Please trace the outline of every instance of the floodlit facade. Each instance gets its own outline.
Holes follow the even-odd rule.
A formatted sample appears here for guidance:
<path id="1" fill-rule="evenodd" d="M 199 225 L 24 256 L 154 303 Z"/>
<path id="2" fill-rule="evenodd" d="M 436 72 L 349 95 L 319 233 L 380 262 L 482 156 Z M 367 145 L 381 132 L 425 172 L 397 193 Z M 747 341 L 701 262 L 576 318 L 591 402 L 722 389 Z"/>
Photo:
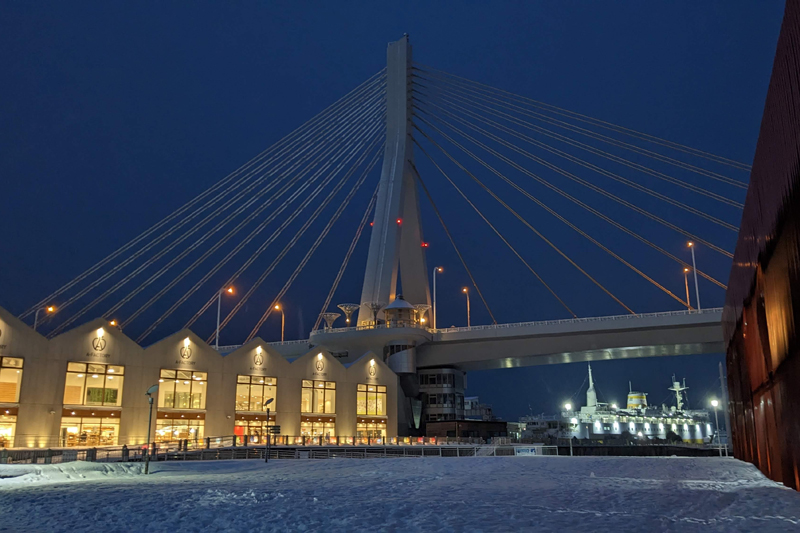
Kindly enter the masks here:
<path id="1" fill-rule="evenodd" d="M 342 442 L 372 442 L 397 436 L 398 376 L 377 356 L 370 351 L 346 367 L 326 350 L 314 349 L 291 363 L 258 337 L 227 355 L 221 355 L 190 330 L 182 330 L 144 349 L 104 319 L 94 320 L 49 340 L 0 307 L 0 447 L 87 447 L 145 443 L 148 436 L 149 406 L 145 390 L 157 384 L 149 433 L 151 442 L 194 440 L 235 435 L 241 443 L 263 444 L 269 426 L 280 425 L 278 442 L 324 443 L 341 436 Z"/>
<path id="2" fill-rule="evenodd" d="M 771 479 L 800 491 L 800 396 L 797 386 L 800 375 L 800 246 L 800 86 L 797 79 L 800 68 L 800 1 L 788 0 L 786 4 L 756 149 L 726 296 L 723 321 L 726 342 L 731 439 L 736 457 L 754 464 Z"/>

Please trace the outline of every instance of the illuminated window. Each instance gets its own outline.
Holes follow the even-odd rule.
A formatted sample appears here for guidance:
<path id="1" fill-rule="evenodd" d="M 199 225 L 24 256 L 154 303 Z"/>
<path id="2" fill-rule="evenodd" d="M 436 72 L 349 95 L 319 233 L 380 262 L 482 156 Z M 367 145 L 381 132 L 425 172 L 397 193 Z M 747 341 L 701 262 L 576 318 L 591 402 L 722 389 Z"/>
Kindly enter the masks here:
<path id="1" fill-rule="evenodd" d="M 324 414 L 335 414 L 335 404 L 336 382 L 302 380 L 301 412 L 305 413 Z"/>
<path id="2" fill-rule="evenodd" d="M 159 398 L 158 407 L 173 409 L 205 409 L 206 404 L 207 372 L 195 372 L 187 370 L 162 369 L 160 373 L 159 386 Z"/>
<path id="3" fill-rule="evenodd" d="M 66 379 L 63 400 L 63 404 L 68 405 L 106 406 L 120 406 L 121 402 L 124 377 L 124 367 L 119 365 L 112 365 L 88 363 L 79 363 L 69 362 L 67 366 Z"/>
<path id="4" fill-rule="evenodd" d="M 372 438 L 370 439 L 385 438 L 386 436 L 386 420 L 372 420 L 359 418 L 357 424 L 357 437 L 360 439 L 365 439 Z"/>
<path id="5" fill-rule="evenodd" d="M 320 437 L 331 437 L 335 436 L 335 421 L 331 421 L 330 419 L 318 420 L 305 419 L 301 421 L 301 436 Z"/>
<path id="6" fill-rule="evenodd" d="M 367 415 L 386 416 L 386 386 L 359 384 L 357 391 L 357 415 Z"/>
<path id="7" fill-rule="evenodd" d="M 17 417 L 13 414 L 6 414 L 2 411 L 0 411 L 0 448 L 12 447 L 14 444 L 14 437 Z"/>
<path id="8" fill-rule="evenodd" d="M 79 417 L 62 417 L 60 432 L 60 445 L 64 447 L 83 446 L 91 447 L 100 446 L 117 445 L 118 441 L 120 418 L 116 417 L 105 416 L 101 417 Z"/>
<path id="9" fill-rule="evenodd" d="M 268 426 L 272 426 L 276 425 L 274 420 L 267 422 L 266 417 L 264 417 L 257 420 L 235 420 L 234 434 L 241 437 L 248 436 L 248 441 L 252 443 L 266 442 L 266 437 L 268 434 Z"/>
<path id="10" fill-rule="evenodd" d="M 277 379 L 273 377 L 238 375 L 237 380 L 236 411 L 263 412 L 269 407 L 271 411 L 276 411 L 276 403 Z M 274 400 L 267 407 L 264 403 L 270 399 Z"/>
<path id="11" fill-rule="evenodd" d="M 165 415 L 159 415 L 156 425 L 155 442 L 166 442 L 182 440 L 198 440 L 203 438 L 204 432 L 204 419 L 200 418 L 194 418 L 194 415 L 188 415 L 185 417 L 181 417 Z"/>
<path id="12" fill-rule="evenodd" d="M 0 357 L 0 402 L 5 403 L 17 403 L 19 400 L 19 393 L 22 376 L 23 359 L 11 357 Z"/>

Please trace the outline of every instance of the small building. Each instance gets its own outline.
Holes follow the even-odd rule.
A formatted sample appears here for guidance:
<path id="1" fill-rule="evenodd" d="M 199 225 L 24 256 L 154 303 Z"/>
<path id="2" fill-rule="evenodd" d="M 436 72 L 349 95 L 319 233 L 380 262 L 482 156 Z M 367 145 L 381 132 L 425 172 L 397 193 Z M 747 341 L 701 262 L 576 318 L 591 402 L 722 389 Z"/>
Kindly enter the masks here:
<path id="1" fill-rule="evenodd" d="M 506 423 L 501 421 L 454 420 L 450 421 L 428 422 L 426 426 L 426 437 L 433 437 L 472 438 L 480 438 L 487 439 L 497 437 L 507 437 L 507 431 Z"/>

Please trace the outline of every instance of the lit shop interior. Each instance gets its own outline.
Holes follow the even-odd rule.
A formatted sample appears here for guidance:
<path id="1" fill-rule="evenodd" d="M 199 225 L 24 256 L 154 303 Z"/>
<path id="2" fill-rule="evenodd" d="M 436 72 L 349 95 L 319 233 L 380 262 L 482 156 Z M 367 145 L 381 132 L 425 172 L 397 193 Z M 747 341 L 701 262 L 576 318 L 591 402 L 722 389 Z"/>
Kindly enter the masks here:
<path id="1" fill-rule="evenodd" d="M 114 445 L 118 443 L 121 412 L 119 408 L 121 404 L 124 379 L 124 366 L 114 365 L 68 362 L 64 392 L 62 417 L 59 438 L 61 446 L 93 446 Z"/>
<path id="2" fill-rule="evenodd" d="M 13 441 L 16 429 L 17 411 L 16 405 L 19 400 L 19 394 L 22 377 L 23 365 L 23 359 L 11 357 L 0 357 L 0 405 L 9 404 L 14 404 L 0 408 L 0 448 L 9 446 Z"/>

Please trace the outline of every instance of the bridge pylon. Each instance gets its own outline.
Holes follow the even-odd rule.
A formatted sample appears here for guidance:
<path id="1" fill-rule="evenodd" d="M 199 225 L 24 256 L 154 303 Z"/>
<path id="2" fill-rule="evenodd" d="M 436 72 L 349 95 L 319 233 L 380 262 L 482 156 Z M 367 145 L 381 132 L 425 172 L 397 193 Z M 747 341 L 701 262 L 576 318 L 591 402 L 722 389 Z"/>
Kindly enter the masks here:
<path id="1" fill-rule="evenodd" d="M 399 272 L 404 298 L 413 304 L 431 304 L 424 252 L 417 185 L 413 175 L 412 118 L 412 65 L 412 51 L 407 35 L 397 41 L 389 43 L 387 51 L 387 87 L 386 144 L 361 298 L 361 303 L 378 302 L 390 303 L 396 298 Z M 374 315 L 366 305 L 361 307 L 358 317 L 358 325 L 368 325 L 373 323 Z"/>

